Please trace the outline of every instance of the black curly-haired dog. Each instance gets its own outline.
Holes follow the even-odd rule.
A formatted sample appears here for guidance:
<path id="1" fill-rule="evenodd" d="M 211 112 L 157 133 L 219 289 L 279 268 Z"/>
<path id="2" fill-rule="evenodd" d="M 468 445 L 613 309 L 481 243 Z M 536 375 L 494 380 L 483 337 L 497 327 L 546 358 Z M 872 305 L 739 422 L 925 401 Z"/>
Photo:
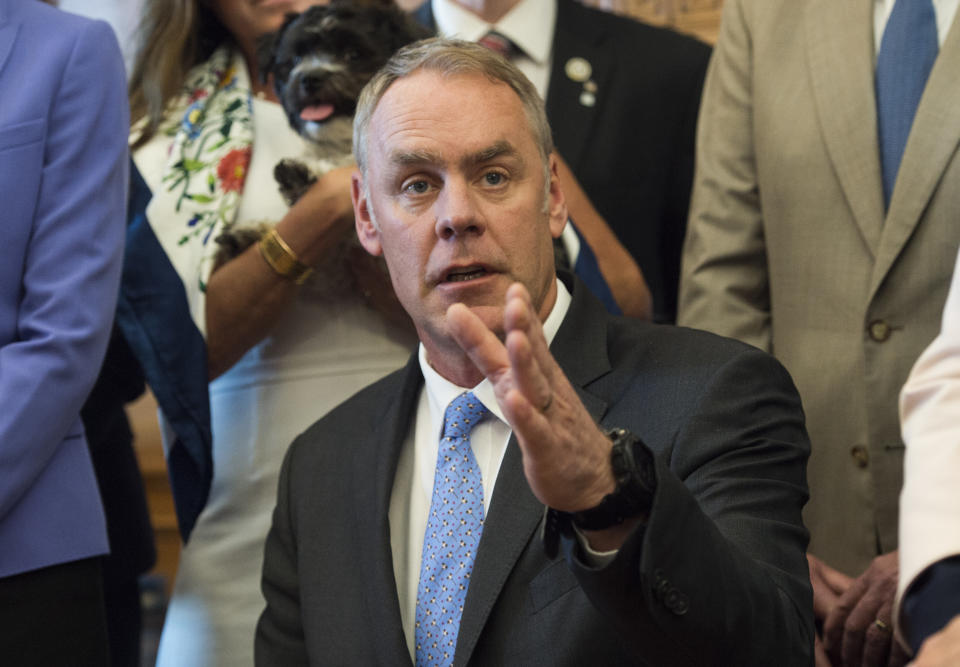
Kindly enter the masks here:
<path id="1" fill-rule="evenodd" d="M 282 196 L 291 206 L 325 171 L 352 163 L 352 124 L 358 96 L 363 87 L 400 47 L 431 35 L 391 0 L 332 0 L 328 5 L 314 6 L 299 14 L 289 14 L 279 30 L 258 41 L 258 64 L 260 77 L 264 83 L 272 77 L 274 89 L 284 109 L 291 127 L 312 144 L 312 154 L 282 159 L 273 170 Z M 238 254 L 261 237 L 269 225 L 255 227 L 233 227 L 217 238 L 219 249 L 216 263 L 220 264 Z"/>
<path id="2" fill-rule="evenodd" d="M 327 169 L 351 162 L 352 123 L 358 96 L 363 87 L 400 47 L 427 36 L 426 31 L 391 1 L 333 0 L 329 5 L 312 7 L 299 15 L 290 15 L 279 31 L 261 41 L 259 51 L 259 69 L 264 81 L 272 74 L 275 89 L 292 128 L 315 145 L 321 168 L 329 161 Z M 316 178 L 304 174 L 302 169 L 284 162 L 278 165 L 275 175 L 288 202 L 292 204 Z"/>

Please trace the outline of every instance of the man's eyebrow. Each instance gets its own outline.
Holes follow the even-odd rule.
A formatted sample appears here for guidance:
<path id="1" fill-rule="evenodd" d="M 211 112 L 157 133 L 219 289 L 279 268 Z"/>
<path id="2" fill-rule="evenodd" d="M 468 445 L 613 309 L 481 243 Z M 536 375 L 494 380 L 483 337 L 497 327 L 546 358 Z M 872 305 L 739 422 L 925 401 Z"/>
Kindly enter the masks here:
<path id="1" fill-rule="evenodd" d="M 402 166 L 406 165 L 437 164 L 443 161 L 441 156 L 430 151 L 420 150 L 408 151 L 395 152 L 390 155 L 389 162 L 393 164 Z"/>
<path id="2" fill-rule="evenodd" d="M 504 140 L 500 140 L 488 147 L 464 157 L 461 162 L 461 166 L 467 168 L 474 167 L 495 159 L 503 157 L 519 158 L 519 152 L 508 142 Z"/>
<path id="3" fill-rule="evenodd" d="M 519 152 L 507 141 L 501 140 L 485 148 L 465 156 L 461 161 L 461 167 L 468 168 L 476 166 L 501 157 L 519 157 Z M 412 150 L 408 151 L 396 151 L 390 155 L 389 162 L 399 166 L 440 164 L 444 162 L 443 158 L 440 154 L 427 150 Z"/>

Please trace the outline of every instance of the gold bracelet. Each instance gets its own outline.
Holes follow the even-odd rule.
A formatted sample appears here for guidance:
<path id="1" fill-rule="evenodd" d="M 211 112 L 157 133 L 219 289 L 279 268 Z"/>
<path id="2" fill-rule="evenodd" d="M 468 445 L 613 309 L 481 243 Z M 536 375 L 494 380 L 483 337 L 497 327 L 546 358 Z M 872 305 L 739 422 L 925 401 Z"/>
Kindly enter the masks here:
<path id="1" fill-rule="evenodd" d="M 262 256 L 269 266 L 280 276 L 290 280 L 299 285 L 303 284 L 312 272 L 312 268 L 302 263 L 294 252 L 280 236 L 276 229 L 272 228 L 259 242 L 259 248 Z"/>

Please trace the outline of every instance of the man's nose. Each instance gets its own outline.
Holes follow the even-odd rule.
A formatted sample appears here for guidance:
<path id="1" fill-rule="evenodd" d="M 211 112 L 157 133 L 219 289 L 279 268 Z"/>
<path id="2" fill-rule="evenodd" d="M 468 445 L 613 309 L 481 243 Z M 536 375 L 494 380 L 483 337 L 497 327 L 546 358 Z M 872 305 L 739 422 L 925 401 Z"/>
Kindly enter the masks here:
<path id="1" fill-rule="evenodd" d="M 481 234 L 484 226 L 475 193 L 471 191 L 469 183 L 462 179 L 448 179 L 436 201 L 436 234 L 443 239 L 447 239 L 468 234 Z"/>

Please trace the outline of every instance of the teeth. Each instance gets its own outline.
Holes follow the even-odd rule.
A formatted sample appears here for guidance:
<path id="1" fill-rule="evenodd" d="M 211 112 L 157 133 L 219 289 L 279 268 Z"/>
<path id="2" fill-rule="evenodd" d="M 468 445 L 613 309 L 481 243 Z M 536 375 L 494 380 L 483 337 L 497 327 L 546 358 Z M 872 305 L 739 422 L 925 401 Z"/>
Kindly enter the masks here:
<path id="1" fill-rule="evenodd" d="M 482 269 L 475 269 L 457 273 L 452 273 L 447 276 L 447 280 L 450 282 L 457 282 L 470 280 L 479 277 L 486 272 Z"/>

